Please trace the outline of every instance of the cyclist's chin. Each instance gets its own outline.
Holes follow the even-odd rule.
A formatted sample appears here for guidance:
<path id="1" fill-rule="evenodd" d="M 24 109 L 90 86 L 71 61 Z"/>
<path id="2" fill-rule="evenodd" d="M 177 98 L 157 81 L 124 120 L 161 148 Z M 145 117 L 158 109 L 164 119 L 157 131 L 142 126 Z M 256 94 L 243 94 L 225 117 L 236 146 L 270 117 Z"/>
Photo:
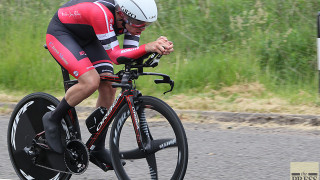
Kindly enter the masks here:
<path id="1" fill-rule="evenodd" d="M 129 30 L 127 29 L 130 34 L 133 35 L 141 35 L 142 31 L 133 30 Z"/>
<path id="2" fill-rule="evenodd" d="M 141 35 L 142 32 L 137 32 L 135 31 L 131 32 L 129 30 L 130 34 L 135 35 Z"/>

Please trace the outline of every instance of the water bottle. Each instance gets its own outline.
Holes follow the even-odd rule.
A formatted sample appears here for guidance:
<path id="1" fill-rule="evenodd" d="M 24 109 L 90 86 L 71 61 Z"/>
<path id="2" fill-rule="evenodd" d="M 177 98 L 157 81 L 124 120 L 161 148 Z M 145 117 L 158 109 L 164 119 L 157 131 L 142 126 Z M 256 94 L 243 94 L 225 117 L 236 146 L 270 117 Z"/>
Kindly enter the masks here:
<path id="1" fill-rule="evenodd" d="M 105 115 L 106 115 L 107 111 L 107 109 L 103 107 L 98 107 L 86 120 L 86 125 L 88 129 L 91 134 L 97 133 L 97 127 L 102 120 Z"/>

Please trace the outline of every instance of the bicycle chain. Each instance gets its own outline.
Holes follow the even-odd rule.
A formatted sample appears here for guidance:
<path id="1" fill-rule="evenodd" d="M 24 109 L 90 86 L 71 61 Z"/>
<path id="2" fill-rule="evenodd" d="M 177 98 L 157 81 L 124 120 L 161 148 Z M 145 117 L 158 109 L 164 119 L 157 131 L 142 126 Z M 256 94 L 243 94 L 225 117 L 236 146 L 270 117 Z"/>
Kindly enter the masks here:
<path id="1" fill-rule="evenodd" d="M 61 173 L 70 174 L 72 174 L 79 175 L 76 173 L 63 171 L 51 168 L 37 164 L 34 164 L 38 167 L 39 167 L 49 170 Z"/>
<path id="2" fill-rule="evenodd" d="M 70 171 L 69 167 L 67 165 L 66 160 L 64 155 L 64 162 L 68 171 L 64 171 L 52 168 L 38 164 L 35 162 L 34 164 L 39 167 L 49 170 L 57 172 L 62 173 L 68 174 L 79 175 L 85 172 L 88 167 L 89 163 L 88 162 L 84 170 L 78 173 L 76 172 Z M 74 140 L 72 141 L 76 141 L 82 144 L 82 142 L 78 140 Z M 89 161 L 89 155 L 87 151 L 87 153 L 88 159 Z"/>

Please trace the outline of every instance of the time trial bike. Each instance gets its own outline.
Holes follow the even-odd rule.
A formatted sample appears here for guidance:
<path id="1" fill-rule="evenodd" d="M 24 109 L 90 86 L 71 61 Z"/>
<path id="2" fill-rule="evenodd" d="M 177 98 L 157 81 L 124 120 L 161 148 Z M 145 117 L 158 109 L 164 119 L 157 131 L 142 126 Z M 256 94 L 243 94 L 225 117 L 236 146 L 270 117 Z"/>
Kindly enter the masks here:
<path id="1" fill-rule="evenodd" d="M 187 170 L 188 158 L 188 146 L 186 134 L 180 119 L 172 108 L 162 100 L 149 96 L 145 96 L 136 88 L 135 81 L 141 76 L 158 76 L 162 78 L 153 81 L 157 84 L 163 83 L 171 85 L 169 92 L 174 88 L 174 81 L 167 75 L 158 73 L 144 72 L 144 68 L 157 66 L 162 55 L 154 53 L 147 57 L 143 57 L 139 59 L 132 59 L 121 57 L 117 60 L 120 64 L 124 64 L 124 69 L 112 76 L 101 76 L 101 81 L 111 81 L 114 88 L 122 88 L 120 93 L 110 108 L 99 118 L 93 113 L 89 117 L 95 119 L 87 124 L 91 135 L 85 144 L 82 141 L 78 118 L 75 107 L 69 111 L 61 122 L 63 130 L 61 136 L 65 150 L 63 154 L 59 154 L 50 149 L 45 138 L 45 134 L 42 122 L 43 115 L 49 111 L 53 111 L 60 101 L 50 94 L 39 92 L 27 95 L 18 103 L 12 113 L 8 128 L 7 140 L 10 159 L 17 175 L 22 179 L 48 179 L 53 180 L 70 179 L 73 174 L 79 175 L 86 171 L 91 158 L 90 154 L 99 140 L 109 132 L 109 145 L 113 167 L 118 179 L 183 179 Z M 71 80 L 67 71 L 62 68 L 65 92 L 78 81 Z M 94 163 L 106 172 L 110 166 L 102 163 Z M 95 113 L 102 111 L 97 109 Z"/>

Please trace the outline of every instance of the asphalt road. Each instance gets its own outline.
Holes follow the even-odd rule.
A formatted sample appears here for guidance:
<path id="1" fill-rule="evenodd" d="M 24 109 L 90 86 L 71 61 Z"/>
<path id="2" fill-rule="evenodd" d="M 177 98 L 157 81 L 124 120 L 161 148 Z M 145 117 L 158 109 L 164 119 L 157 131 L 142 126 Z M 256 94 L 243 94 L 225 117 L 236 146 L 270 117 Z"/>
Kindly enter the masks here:
<path id="1" fill-rule="evenodd" d="M 188 168 L 185 179 L 190 180 L 209 180 L 251 179 L 268 180 L 289 179 L 290 175 L 290 162 L 319 162 L 320 158 L 320 139 L 320 130 L 305 130 L 291 129 L 280 127 L 269 128 L 255 127 L 254 126 L 248 127 L 228 128 L 220 123 L 191 123 L 189 122 L 184 124 L 188 138 L 189 148 L 189 161 Z M 18 179 L 10 162 L 7 149 L 7 127 L 9 115 L 0 115 L 0 179 Z M 104 172 L 96 167 L 91 163 L 86 172 L 81 175 L 74 176 L 70 179 L 97 179 L 95 180 L 117 179 L 113 171 Z M 82 120 L 81 125 L 84 139 L 89 136 L 84 130 L 86 129 Z M 167 130 L 163 129 L 164 134 Z"/>

